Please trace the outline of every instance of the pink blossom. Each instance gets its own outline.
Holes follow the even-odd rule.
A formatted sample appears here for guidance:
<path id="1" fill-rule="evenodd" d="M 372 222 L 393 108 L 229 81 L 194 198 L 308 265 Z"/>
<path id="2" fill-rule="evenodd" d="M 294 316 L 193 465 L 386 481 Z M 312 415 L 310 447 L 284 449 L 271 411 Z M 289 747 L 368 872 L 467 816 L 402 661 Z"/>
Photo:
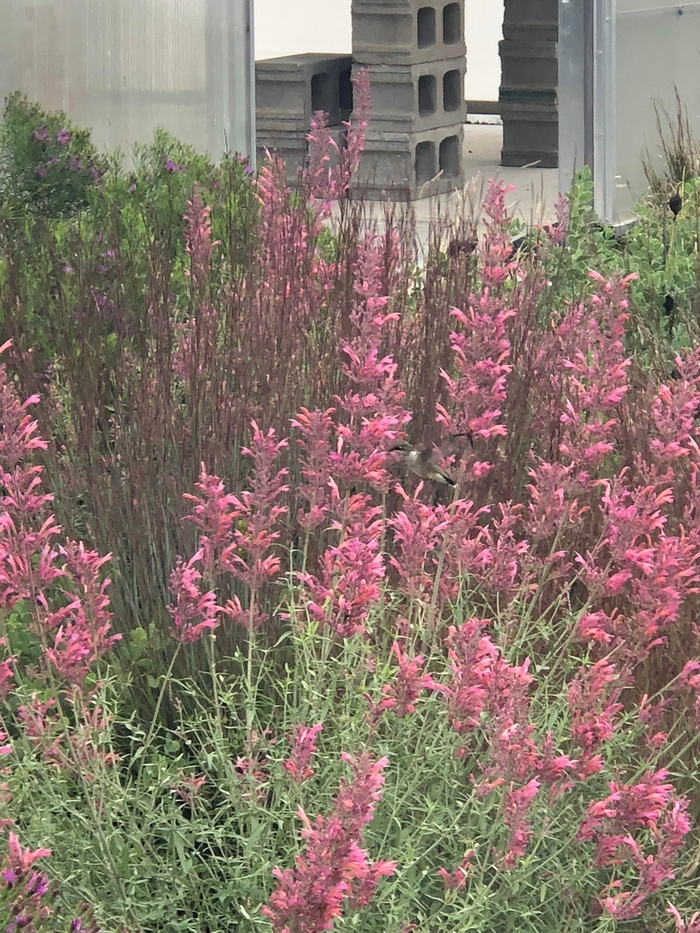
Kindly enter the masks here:
<path id="1" fill-rule="evenodd" d="M 437 420 L 443 424 L 449 433 L 456 434 L 463 432 L 486 439 L 505 434 L 506 430 L 501 421 L 501 409 L 506 397 L 507 378 L 512 368 L 509 364 L 510 344 L 506 332 L 507 321 L 515 315 L 515 311 L 503 308 L 486 288 L 479 299 L 472 298 L 473 303 L 465 312 L 457 308 L 452 309 L 451 314 L 463 326 L 463 332 L 454 332 L 449 336 L 459 376 L 455 379 L 445 371 L 441 373 L 455 414 L 451 415 L 443 406 L 437 405 Z"/>
<path id="2" fill-rule="evenodd" d="M 341 916 L 346 903 L 354 907 L 367 906 L 380 878 L 394 873 L 395 863 L 382 861 L 370 862 L 367 853 L 361 846 L 363 839 L 363 826 L 371 821 L 375 804 L 380 798 L 387 758 L 373 762 L 366 753 L 355 759 L 343 753 L 343 760 L 350 765 L 353 775 L 351 783 L 343 780 L 328 817 L 318 816 L 313 825 L 302 809 L 297 812 L 304 827 L 301 834 L 306 843 L 304 853 L 296 856 L 294 868 L 272 870 L 277 881 L 268 903 L 261 911 L 270 919 L 275 933 L 318 933 L 332 929 L 334 920 Z"/>
<path id="3" fill-rule="evenodd" d="M 532 829 L 526 818 L 539 789 L 540 784 L 538 780 L 534 778 L 520 788 L 508 788 L 505 793 L 503 810 L 504 822 L 509 831 L 509 838 L 506 844 L 504 853 L 498 856 L 498 861 L 501 867 L 506 869 L 515 865 L 518 859 L 525 855 L 527 845 L 532 834 Z"/>
<path id="4" fill-rule="evenodd" d="M 316 751 L 315 739 L 324 727 L 321 722 L 311 727 L 307 727 L 298 723 L 293 729 L 291 741 L 292 748 L 290 757 L 283 762 L 283 766 L 295 782 L 300 785 L 316 773 L 309 765 L 311 757 Z"/>
<path id="5" fill-rule="evenodd" d="M 89 670 L 122 635 L 110 634 L 111 620 L 107 591 L 110 581 L 101 579 L 100 570 L 111 559 L 111 555 L 102 556 L 67 538 L 62 545 L 58 543 L 60 529 L 45 508 L 53 497 L 40 492 L 42 467 L 31 464 L 32 453 L 48 446 L 36 434 L 37 425 L 24 411 L 39 400 L 35 395 L 20 405 L 2 364 L 0 368 L 0 411 L 3 427 L 0 443 L 0 479 L 4 488 L 0 518 L 0 604 L 10 608 L 20 599 L 27 599 L 32 607 L 32 630 L 44 648 L 42 665 L 50 664 L 60 677 L 81 689 Z M 56 583 L 65 598 L 59 609 L 51 608 L 46 593 Z M 7 661 L 2 664 L 0 678 L 4 690 L 8 688 L 10 673 Z M 7 342 L 0 351 L 8 350 Z"/>
<path id="6" fill-rule="evenodd" d="M 598 867 L 614 866 L 629 861 L 636 870 L 638 878 L 636 891 L 621 891 L 621 882 L 617 881 L 607 887 L 617 891 L 612 895 L 601 891 L 600 903 L 612 915 L 619 919 L 628 919 L 638 915 L 646 898 L 657 890 L 664 881 L 674 877 L 673 866 L 685 837 L 692 827 L 686 813 L 689 801 L 676 796 L 672 784 L 665 781 L 668 773 L 664 769 L 646 774 L 646 779 L 634 785 L 621 785 L 610 781 L 610 795 L 603 800 L 591 803 L 578 831 L 578 840 L 597 840 L 594 864 Z M 652 844 L 644 849 L 641 842 L 632 833 L 647 829 Z"/>
<path id="7" fill-rule="evenodd" d="M 676 922 L 676 933 L 700 933 L 700 913 L 696 912 L 692 915 L 689 921 L 684 921 L 676 907 L 669 903 L 667 910 L 674 918 Z"/>
<path id="8" fill-rule="evenodd" d="M 190 807 L 194 807 L 195 798 L 198 796 L 201 789 L 207 782 L 206 776 L 189 775 L 182 771 L 179 771 L 179 780 L 171 785 L 172 790 L 187 803 Z"/>
<path id="9" fill-rule="evenodd" d="M 471 867 L 470 862 L 476 851 L 472 849 L 466 853 L 460 864 L 451 872 L 442 867 L 437 869 L 437 874 L 442 878 L 446 892 L 454 890 L 458 890 L 464 887 Z"/>
<path id="10" fill-rule="evenodd" d="M 195 185 L 192 197 L 187 203 L 188 210 L 184 216 L 186 222 L 185 235 L 185 251 L 190 256 L 191 266 L 190 270 L 186 270 L 186 274 L 191 276 L 196 287 L 202 288 L 206 282 L 212 257 L 213 249 L 218 245 L 218 241 L 212 242 L 212 231 L 210 215 L 211 207 L 204 205 L 198 185 Z"/>
<path id="11" fill-rule="evenodd" d="M 46 848 L 42 848 L 32 851 L 28 849 L 23 849 L 16 834 L 11 830 L 8 837 L 9 845 L 8 855 L 10 867 L 17 873 L 23 873 L 30 869 L 34 862 L 40 858 L 51 857 L 51 850 Z"/>
<path id="12" fill-rule="evenodd" d="M 250 587 L 252 601 L 260 586 L 278 576 L 281 561 L 276 555 L 268 553 L 279 539 L 279 532 L 274 530 L 280 517 L 287 513 L 287 507 L 275 504 L 289 488 L 283 481 L 289 471 L 285 468 L 275 470 L 275 461 L 288 444 L 286 440 L 276 441 L 274 429 L 270 429 L 264 435 L 256 423 L 252 420 L 253 436 L 251 448 L 242 448 L 242 453 L 254 461 L 252 488 L 233 498 L 236 516 L 242 527 L 236 527 L 232 532 L 232 541 L 222 551 L 220 560 L 221 566 Z"/>
<path id="13" fill-rule="evenodd" d="M 209 575 L 215 574 L 217 562 L 224 547 L 229 544 L 232 538 L 234 525 L 239 513 L 237 508 L 238 502 L 236 496 L 226 493 L 224 485 L 218 477 L 208 474 L 202 462 L 199 481 L 194 486 L 201 492 L 199 496 L 187 493 L 183 494 L 183 498 L 193 504 L 191 512 L 187 519 L 195 524 L 202 533 L 200 541 L 203 554 L 204 565 Z"/>
<path id="14" fill-rule="evenodd" d="M 369 506 L 370 496 L 358 494 L 340 499 L 337 488 L 332 484 L 331 502 L 340 515 L 334 527 L 345 535 L 338 544 L 327 547 L 319 559 L 318 575 L 299 572 L 296 577 L 302 585 L 302 597 L 311 617 L 344 638 L 364 633 L 370 610 L 379 603 L 381 595 L 380 582 L 384 579 L 385 570 L 383 557 L 379 552 L 382 523 L 378 520 L 382 509 Z"/>
<path id="15" fill-rule="evenodd" d="M 302 528 L 309 531 L 317 527 L 323 522 L 328 510 L 328 484 L 331 473 L 331 450 L 330 437 L 333 426 L 332 416 L 335 412 L 334 407 L 323 411 L 310 411 L 303 408 L 292 421 L 292 426 L 298 429 L 303 438 L 296 442 L 303 452 L 301 470 L 305 483 L 297 487 L 299 493 L 308 501 L 310 511 L 298 510 L 297 519 Z"/>
<path id="16" fill-rule="evenodd" d="M 351 122 L 345 122 L 345 145 L 340 149 L 328 131 L 327 114 L 321 111 L 316 112 L 311 122 L 311 130 L 307 137 L 309 142 L 309 162 L 302 176 L 322 216 L 329 212 L 331 202 L 344 198 L 348 195 L 352 178 L 358 166 L 364 147 L 371 109 L 369 76 L 368 69 L 362 67 L 353 77 L 353 117 Z"/>
<path id="17" fill-rule="evenodd" d="M 445 693 L 447 689 L 435 682 L 430 675 L 420 673 L 425 660 L 419 655 L 411 657 L 403 652 L 398 642 L 394 642 L 391 650 L 398 664 L 397 676 L 393 683 L 382 685 L 382 699 L 373 705 L 372 712 L 373 717 L 381 716 L 385 710 L 392 710 L 397 718 L 401 719 L 415 712 L 417 700 L 423 690 Z"/>
<path id="18" fill-rule="evenodd" d="M 399 587 L 411 599 L 422 599 L 427 603 L 432 595 L 437 564 L 437 549 L 447 534 L 455 511 L 441 506 L 429 506 L 421 503 L 417 489 L 410 498 L 403 489 L 399 488 L 398 492 L 403 501 L 402 508 L 389 519 L 388 524 L 392 529 L 396 547 L 390 561 L 399 575 Z"/>
<path id="19" fill-rule="evenodd" d="M 573 744 L 581 749 L 581 756 L 577 763 L 577 774 L 581 778 L 587 777 L 601 766 L 601 761 L 597 754 L 603 743 L 611 738 L 615 729 L 615 720 L 622 707 L 618 700 L 621 691 L 620 674 L 612 663 L 602 659 L 589 668 L 582 665 L 568 688 L 568 702 L 571 715 L 571 737 Z"/>
<path id="20" fill-rule="evenodd" d="M 170 588 L 176 598 L 176 603 L 167 608 L 173 619 L 173 627 L 170 634 L 182 643 L 192 643 L 199 640 L 207 630 L 212 630 L 218 626 L 221 609 L 216 603 L 216 594 L 212 591 L 203 593 L 198 586 L 203 574 L 194 566 L 202 561 L 204 551 L 200 549 L 186 564 L 179 559 L 176 568 L 172 571 Z"/>

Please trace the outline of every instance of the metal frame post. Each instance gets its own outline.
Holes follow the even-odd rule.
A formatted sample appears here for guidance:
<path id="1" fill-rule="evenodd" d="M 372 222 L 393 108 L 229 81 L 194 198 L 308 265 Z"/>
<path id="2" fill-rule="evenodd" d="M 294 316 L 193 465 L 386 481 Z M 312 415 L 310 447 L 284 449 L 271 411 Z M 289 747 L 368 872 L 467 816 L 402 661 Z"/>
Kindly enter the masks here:
<path id="1" fill-rule="evenodd" d="M 559 0 L 558 17 L 558 107 L 559 129 L 559 190 L 565 192 L 570 190 L 574 175 L 585 164 L 592 164 L 587 144 L 590 135 L 590 128 L 586 119 L 587 89 L 587 66 L 585 18 L 585 8 L 589 0 Z"/>
<path id="2" fill-rule="evenodd" d="M 559 0 L 559 38 L 558 51 L 559 73 L 559 151 L 560 155 L 559 186 L 561 191 L 569 191 L 575 173 L 585 164 L 591 167 L 594 189 L 594 208 L 604 222 L 613 223 L 616 219 L 616 164 L 617 160 L 616 83 L 616 28 L 617 0 Z"/>
<path id="3" fill-rule="evenodd" d="M 616 75 L 616 30 L 617 0 L 594 0 L 593 15 L 593 154 L 594 209 L 605 223 L 614 223 L 616 219 L 615 193 L 616 189 L 616 153 L 617 145 L 616 98 L 617 94 Z"/>
<path id="4" fill-rule="evenodd" d="M 246 25 L 248 41 L 248 103 L 249 109 L 248 132 L 249 138 L 248 142 L 249 148 L 248 156 L 251 167 L 256 169 L 256 107 L 255 84 L 255 53 L 254 0 L 247 0 L 247 21 Z"/>

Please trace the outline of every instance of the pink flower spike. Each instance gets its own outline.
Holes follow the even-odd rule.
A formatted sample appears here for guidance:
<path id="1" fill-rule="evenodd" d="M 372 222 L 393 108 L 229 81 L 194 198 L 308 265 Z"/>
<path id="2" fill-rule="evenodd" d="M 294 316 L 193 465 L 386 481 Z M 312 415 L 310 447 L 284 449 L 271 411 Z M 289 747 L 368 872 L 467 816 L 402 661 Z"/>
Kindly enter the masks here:
<path id="1" fill-rule="evenodd" d="M 398 718 L 402 718 L 415 712 L 416 702 L 422 690 L 430 690 L 434 692 L 447 693 L 446 688 L 435 682 L 429 674 L 420 674 L 424 661 L 420 654 L 412 658 L 403 652 L 397 641 L 392 644 L 392 653 L 398 662 L 398 670 L 396 680 L 392 683 L 382 685 L 382 693 L 383 697 L 374 707 L 373 713 L 380 715 L 386 710 L 391 710 Z"/>
<path id="2" fill-rule="evenodd" d="M 667 913 L 671 914 L 674 918 L 676 923 L 676 933 L 700 933 L 700 913 L 697 912 L 693 913 L 689 921 L 684 921 L 676 907 L 669 903 Z"/>
<path id="3" fill-rule="evenodd" d="M 368 905 L 380 878 L 394 873 L 396 863 L 383 861 L 370 862 L 367 853 L 361 846 L 363 839 L 363 826 L 372 819 L 374 804 L 379 798 L 386 758 L 373 762 L 366 753 L 355 759 L 343 753 L 342 759 L 351 766 L 353 776 L 350 782 L 343 780 L 327 817 L 319 816 L 312 822 L 301 807 L 298 812 L 303 827 L 301 835 L 305 842 L 305 853 L 296 856 L 294 868 L 273 869 L 276 885 L 262 913 L 269 918 L 275 933 L 320 933 L 332 929 L 333 921 L 341 916 L 346 902 L 355 907 Z"/>
<path id="4" fill-rule="evenodd" d="M 458 890 L 465 886 L 469 871 L 471 870 L 470 862 L 476 851 L 472 849 L 465 855 L 460 864 L 451 872 L 442 867 L 437 869 L 437 874 L 442 878 L 446 892 L 454 890 Z"/>
<path id="5" fill-rule="evenodd" d="M 9 862 L 12 869 L 19 873 L 24 873 L 40 858 L 51 857 L 51 850 L 47 848 L 42 848 L 32 851 L 21 847 L 18 836 L 11 830 L 8 837 L 9 847 Z"/>
<path id="6" fill-rule="evenodd" d="M 283 766 L 295 782 L 300 785 L 315 774 L 314 770 L 309 767 L 310 758 L 316 751 L 315 739 L 323 728 L 322 723 L 318 723 L 310 728 L 300 724 L 294 726 L 291 740 L 292 748 L 290 757 L 283 762 Z"/>
<path id="7" fill-rule="evenodd" d="M 198 585 L 203 575 L 194 566 L 202 560 L 203 552 L 201 548 L 185 565 L 180 558 L 171 575 L 171 590 L 176 598 L 176 604 L 167 607 L 173 619 L 173 627 L 170 633 L 181 643 L 191 643 L 199 640 L 205 631 L 215 629 L 219 623 L 218 616 L 221 610 L 216 604 L 216 597 L 213 591 L 202 593 Z"/>
<path id="8" fill-rule="evenodd" d="M 191 266 L 190 270 L 186 270 L 186 274 L 192 277 L 197 287 L 203 287 L 210 267 L 214 247 L 219 245 L 218 241 L 212 242 L 211 207 L 204 205 L 199 187 L 195 185 L 191 201 L 187 201 L 188 210 L 184 216 L 186 222 L 185 239 L 185 250 L 190 257 Z"/>

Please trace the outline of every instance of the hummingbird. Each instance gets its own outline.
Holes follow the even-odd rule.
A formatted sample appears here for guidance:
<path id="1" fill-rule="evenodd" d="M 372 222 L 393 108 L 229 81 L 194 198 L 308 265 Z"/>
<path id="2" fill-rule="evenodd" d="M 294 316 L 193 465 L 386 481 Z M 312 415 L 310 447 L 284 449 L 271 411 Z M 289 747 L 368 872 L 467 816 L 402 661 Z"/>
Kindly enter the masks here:
<path id="1" fill-rule="evenodd" d="M 422 449 L 413 447 L 407 440 L 396 443 L 388 451 L 402 453 L 404 462 L 410 471 L 422 478 L 428 479 L 440 484 L 455 487 L 457 482 L 436 463 L 445 454 L 443 449 L 433 446 Z M 450 437 L 468 436 L 473 447 L 473 439 L 470 431 L 453 435 Z"/>

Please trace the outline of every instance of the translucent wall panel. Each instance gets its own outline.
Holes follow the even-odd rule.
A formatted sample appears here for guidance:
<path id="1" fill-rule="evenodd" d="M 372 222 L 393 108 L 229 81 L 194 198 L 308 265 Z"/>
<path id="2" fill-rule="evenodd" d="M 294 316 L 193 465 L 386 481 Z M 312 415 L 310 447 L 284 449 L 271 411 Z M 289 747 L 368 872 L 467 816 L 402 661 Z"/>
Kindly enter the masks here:
<path id="1" fill-rule="evenodd" d="M 616 46 L 617 120 L 616 148 L 617 152 L 617 214 L 622 218 L 630 212 L 634 201 L 647 188 L 641 160 L 647 148 L 660 167 L 662 162 L 657 156 L 659 138 L 655 123 L 654 101 L 660 102 L 673 118 L 676 112 L 675 85 L 687 109 L 695 134 L 700 135 L 700 2 L 670 2 L 666 0 L 617 0 Z"/>
<path id="2" fill-rule="evenodd" d="M 77 123 L 91 127 L 97 145 L 129 151 L 134 141 L 149 141 L 155 128 L 161 125 L 182 140 L 217 157 L 227 147 L 250 156 L 254 151 L 252 36 L 252 0 L 0 0 L 0 95 L 19 89 L 48 108 L 64 108 Z"/>
<path id="3" fill-rule="evenodd" d="M 592 123 L 588 112 L 592 107 L 592 84 L 587 89 L 587 83 L 593 82 L 587 45 L 591 44 L 591 29 L 587 21 L 593 19 L 590 5 L 578 0 L 559 0 L 558 74 L 559 176 L 559 191 L 569 191 L 575 174 L 583 165 L 592 163 Z"/>

